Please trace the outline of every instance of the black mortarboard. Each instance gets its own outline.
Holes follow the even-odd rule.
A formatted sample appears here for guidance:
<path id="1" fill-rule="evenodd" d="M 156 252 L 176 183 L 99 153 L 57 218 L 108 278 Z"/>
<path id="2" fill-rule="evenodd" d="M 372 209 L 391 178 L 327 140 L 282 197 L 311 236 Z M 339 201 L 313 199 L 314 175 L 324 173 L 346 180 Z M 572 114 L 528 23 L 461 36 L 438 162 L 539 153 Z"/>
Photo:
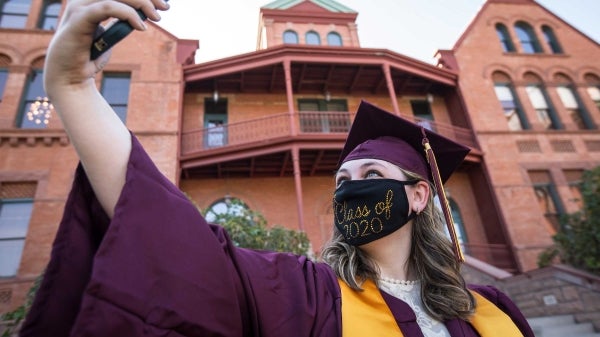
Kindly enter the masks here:
<path id="1" fill-rule="evenodd" d="M 343 163 L 350 160 L 370 158 L 388 161 L 408 171 L 416 173 L 429 180 L 436 187 L 451 238 L 454 244 L 456 257 L 460 262 L 464 260 L 457 238 L 451 214 L 443 188 L 443 184 L 459 166 L 469 152 L 469 148 L 436 133 L 420 125 L 381 109 L 369 103 L 362 101 L 359 107 L 340 157 L 338 168 Z"/>
<path id="2" fill-rule="evenodd" d="M 395 164 L 404 169 L 419 174 L 433 183 L 433 178 L 423 146 L 424 132 L 435 154 L 441 180 L 443 184 L 462 162 L 471 149 L 440 135 L 422 126 L 381 109 L 363 100 L 359 107 L 340 157 L 338 168 L 343 162 L 354 159 L 365 158 L 381 159 Z"/>

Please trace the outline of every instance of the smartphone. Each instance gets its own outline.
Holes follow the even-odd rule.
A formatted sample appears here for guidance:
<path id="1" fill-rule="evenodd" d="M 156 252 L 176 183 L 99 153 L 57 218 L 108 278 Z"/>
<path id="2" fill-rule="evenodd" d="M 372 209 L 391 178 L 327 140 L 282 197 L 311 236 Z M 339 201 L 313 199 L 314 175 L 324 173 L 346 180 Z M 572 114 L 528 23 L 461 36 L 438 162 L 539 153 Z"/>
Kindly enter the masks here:
<path id="1" fill-rule="evenodd" d="M 91 48 L 91 54 L 90 59 L 93 60 L 97 59 L 97 58 L 116 44 L 124 38 L 134 30 L 134 29 L 127 21 L 123 20 L 119 20 L 104 31 L 98 36 L 94 38 Z M 145 14 L 139 9 L 136 10 L 142 20 L 146 20 L 147 18 Z"/>

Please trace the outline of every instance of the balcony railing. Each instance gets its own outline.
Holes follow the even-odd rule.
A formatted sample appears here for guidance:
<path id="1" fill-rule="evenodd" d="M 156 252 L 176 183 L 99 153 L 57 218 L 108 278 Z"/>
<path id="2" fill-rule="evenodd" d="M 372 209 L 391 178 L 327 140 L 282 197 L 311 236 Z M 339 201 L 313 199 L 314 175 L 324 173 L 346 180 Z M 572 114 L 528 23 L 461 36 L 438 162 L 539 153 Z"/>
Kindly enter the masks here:
<path id="1" fill-rule="evenodd" d="M 303 111 L 294 114 L 282 113 L 242 122 L 232 123 L 210 128 L 197 129 L 183 132 L 181 148 L 182 155 L 198 154 L 211 149 L 260 142 L 281 137 L 292 137 L 292 124 L 297 134 L 345 134 L 349 131 L 353 117 L 349 112 L 315 112 Z M 410 116 L 402 116 L 426 127 L 427 128 L 467 146 L 477 148 L 474 135 L 470 130 L 426 120 L 417 119 Z"/>

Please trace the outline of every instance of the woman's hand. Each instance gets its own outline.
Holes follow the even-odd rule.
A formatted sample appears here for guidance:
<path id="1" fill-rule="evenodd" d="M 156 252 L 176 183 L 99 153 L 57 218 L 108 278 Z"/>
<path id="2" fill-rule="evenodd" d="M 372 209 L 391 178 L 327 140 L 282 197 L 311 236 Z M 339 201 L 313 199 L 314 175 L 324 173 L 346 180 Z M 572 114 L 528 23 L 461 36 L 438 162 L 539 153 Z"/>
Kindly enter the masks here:
<path id="1" fill-rule="evenodd" d="M 93 76 L 101 70 L 108 61 L 110 53 L 106 53 L 94 61 L 90 61 L 90 50 L 92 41 L 99 28 L 100 23 L 112 18 L 127 20 L 135 30 L 145 30 L 146 26 L 134 9 L 141 9 L 150 20 L 156 21 L 161 20 L 157 10 L 166 10 L 170 6 L 162 0 L 73 0 L 68 2 L 60 24 L 49 46 L 45 68 L 45 87 L 50 99 L 62 89 L 80 85 L 93 85 Z"/>

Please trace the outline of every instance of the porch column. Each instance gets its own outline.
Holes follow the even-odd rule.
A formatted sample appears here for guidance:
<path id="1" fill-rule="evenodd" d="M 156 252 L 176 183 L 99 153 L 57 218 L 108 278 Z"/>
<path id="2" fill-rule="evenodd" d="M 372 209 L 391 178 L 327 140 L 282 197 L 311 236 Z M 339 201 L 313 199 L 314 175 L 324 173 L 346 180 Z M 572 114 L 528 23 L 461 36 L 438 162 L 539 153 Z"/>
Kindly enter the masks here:
<path id="1" fill-rule="evenodd" d="M 294 109 L 293 92 L 291 70 L 291 61 L 289 58 L 285 58 L 283 64 L 284 68 L 286 91 L 286 96 L 288 105 L 288 109 L 290 118 L 290 134 L 293 136 L 297 135 L 296 125 L 294 119 Z"/>
<path id="2" fill-rule="evenodd" d="M 293 146 L 291 150 L 292 150 L 293 171 L 294 175 L 295 187 L 297 203 L 298 218 L 299 226 L 299 230 L 304 232 L 304 227 L 303 204 L 303 197 L 301 180 L 300 161 L 299 149 L 298 146 Z"/>
<path id="3" fill-rule="evenodd" d="M 382 65 L 383 69 L 389 94 L 391 99 L 394 112 L 396 115 L 400 115 L 399 107 L 397 101 L 396 97 L 395 90 L 391 76 L 391 71 L 390 64 L 386 62 Z"/>

